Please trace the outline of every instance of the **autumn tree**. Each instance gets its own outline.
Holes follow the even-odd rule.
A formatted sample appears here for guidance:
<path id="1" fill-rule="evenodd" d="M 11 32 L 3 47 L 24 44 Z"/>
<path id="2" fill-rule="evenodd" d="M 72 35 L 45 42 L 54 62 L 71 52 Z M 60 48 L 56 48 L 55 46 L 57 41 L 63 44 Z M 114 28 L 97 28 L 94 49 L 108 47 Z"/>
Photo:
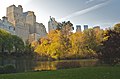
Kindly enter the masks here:
<path id="1" fill-rule="evenodd" d="M 84 58 L 85 54 L 83 52 L 85 46 L 84 45 L 84 41 L 85 41 L 83 37 L 83 33 L 81 32 L 75 32 L 77 33 L 73 33 L 70 37 L 69 36 L 71 43 L 72 46 L 69 54 L 70 58 L 76 59 L 80 58 Z"/>
<path id="2" fill-rule="evenodd" d="M 41 43 L 36 47 L 35 52 L 42 56 L 47 56 L 45 57 L 56 59 L 56 60 L 63 59 L 70 59 L 87 58 L 91 58 L 96 56 L 96 51 L 98 46 L 101 44 L 102 36 L 103 33 L 99 30 L 89 29 L 83 32 L 78 32 L 74 33 L 72 32 L 73 28 L 73 24 L 69 21 L 68 22 L 64 22 L 60 23 L 57 27 L 58 28 L 57 30 L 53 30 L 50 32 L 48 34 L 46 38 L 41 38 L 39 43 Z"/>
<path id="3" fill-rule="evenodd" d="M 84 48 L 83 52 L 86 53 L 86 58 L 90 58 L 96 54 L 97 43 L 96 40 L 96 34 L 94 30 L 95 29 L 88 29 L 83 32 L 84 36 L 83 34 L 84 41 L 83 45 L 84 43 Z"/>
<path id="4" fill-rule="evenodd" d="M 65 59 L 66 58 L 69 51 L 71 45 L 69 37 L 71 33 L 72 29 L 72 24 L 69 20 L 68 22 L 64 22 L 58 26 L 60 28 L 58 30 L 54 30 L 49 33 L 48 34 L 47 38 L 43 38 L 40 40 L 41 42 L 40 46 L 39 44 L 35 51 L 36 52 L 40 53 L 38 54 L 40 55 L 44 55 L 50 58 L 57 59 L 57 60 L 61 59 Z"/>
<path id="5" fill-rule="evenodd" d="M 38 45 L 35 51 L 36 52 L 41 56 L 45 57 L 45 56 L 49 58 L 57 59 L 57 60 L 62 58 L 63 56 L 64 55 L 65 55 L 64 51 L 65 52 L 64 48 L 65 49 L 63 46 L 65 45 L 61 44 L 64 42 L 60 39 L 62 39 L 61 36 L 61 32 L 57 30 L 54 30 L 49 33 L 47 38 L 41 38 L 40 42 L 41 40 L 41 44 Z"/>
<path id="6" fill-rule="evenodd" d="M 120 23 L 119 23 L 114 26 L 114 30 L 119 33 L 120 33 Z"/>

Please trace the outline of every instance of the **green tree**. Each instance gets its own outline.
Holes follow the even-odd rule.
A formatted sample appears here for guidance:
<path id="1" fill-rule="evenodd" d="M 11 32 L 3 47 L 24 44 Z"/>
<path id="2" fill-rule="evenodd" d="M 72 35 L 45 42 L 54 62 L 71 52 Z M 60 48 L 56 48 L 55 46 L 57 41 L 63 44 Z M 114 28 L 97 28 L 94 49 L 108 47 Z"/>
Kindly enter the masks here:
<path id="1" fill-rule="evenodd" d="M 86 30 L 82 33 L 85 35 L 83 37 L 85 41 L 84 42 L 84 48 L 83 52 L 86 53 L 86 58 L 89 58 L 97 56 L 96 55 L 97 46 L 98 46 L 96 39 L 96 34 L 94 30 L 95 29 L 90 29 Z"/>
<path id="2" fill-rule="evenodd" d="M 4 46 L 5 44 L 5 50 L 7 50 L 8 54 L 12 54 L 11 53 L 13 49 L 13 41 L 12 36 L 13 35 L 9 34 L 5 37 L 8 37 L 3 41 L 5 41 Z"/>
<path id="3" fill-rule="evenodd" d="M 97 45 L 96 41 L 96 37 L 95 33 L 93 29 L 87 29 L 89 30 L 85 30 L 84 33 L 85 44 L 87 48 L 94 50 L 95 50 Z"/>
<path id="4" fill-rule="evenodd" d="M 14 51 L 17 55 L 19 53 L 23 53 L 24 51 L 24 44 L 23 40 L 19 37 L 15 35 L 12 35 L 12 42 L 14 46 L 13 45 Z"/>
<path id="5" fill-rule="evenodd" d="M 11 47 L 9 43 L 8 45 L 8 39 L 10 38 L 10 34 L 4 30 L 0 29 L 0 45 L 1 53 L 4 54 L 5 50 L 9 49 L 8 46 L 10 46 L 11 49 Z"/>
<path id="6" fill-rule="evenodd" d="M 32 47 L 31 43 L 29 43 L 28 39 L 25 43 L 24 49 L 24 53 L 25 55 L 31 57 L 29 56 L 33 57 L 34 55 L 34 47 Z"/>

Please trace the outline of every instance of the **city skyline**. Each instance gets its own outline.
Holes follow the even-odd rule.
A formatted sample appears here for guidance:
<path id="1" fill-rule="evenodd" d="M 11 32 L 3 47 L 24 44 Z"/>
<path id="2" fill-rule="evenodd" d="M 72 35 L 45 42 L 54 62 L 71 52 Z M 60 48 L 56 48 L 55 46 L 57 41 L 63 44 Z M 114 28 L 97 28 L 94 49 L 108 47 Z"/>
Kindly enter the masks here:
<path id="1" fill-rule="evenodd" d="M 79 24 L 79 25 L 83 25 L 86 24 L 90 26 L 94 26 L 98 25 L 102 27 L 103 28 L 107 28 L 105 27 L 111 26 L 116 23 L 120 22 L 119 13 L 120 15 L 119 6 L 119 0 L 74 0 L 76 1 L 70 0 L 33 0 L 35 1 L 29 0 L 22 1 L 18 0 L 13 0 L 11 1 L 7 0 L 3 0 L 5 1 L 0 1 L 4 3 L 5 4 L 1 4 L 1 8 L 0 9 L 3 11 L 0 13 L 0 17 L 5 16 L 6 8 L 7 7 L 10 5 L 14 4 L 17 5 L 22 5 L 24 8 L 24 12 L 27 11 L 34 11 L 37 18 L 36 18 L 38 23 L 39 22 L 43 23 L 46 27 L 46 29 L 48 24 L 49 18 L 49 16 L 55 17 L 57 21 L 66 21 L 70 20 L 74 25 L 75 26 Z"/>

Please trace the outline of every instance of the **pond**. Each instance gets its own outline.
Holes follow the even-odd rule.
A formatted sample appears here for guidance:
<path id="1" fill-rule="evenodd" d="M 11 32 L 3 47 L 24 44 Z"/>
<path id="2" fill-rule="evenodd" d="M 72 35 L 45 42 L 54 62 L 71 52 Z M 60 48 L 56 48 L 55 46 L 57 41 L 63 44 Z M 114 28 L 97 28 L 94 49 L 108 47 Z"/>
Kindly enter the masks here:
<path id="1" fill-rule="evenodd" d="M 67 60 L 53 61 L 37 61 L 29 59 L 1 59 L 0 62 L 0 66 L 4 66 L 10 64 L 15 66 L 18 72 L 34 71 L 49 70 L 65 69 L 70 68 L 76 68 L 90 66 L 95 66 L 98 60 L 96 59 L 91 59 L 77 60 Z"/>

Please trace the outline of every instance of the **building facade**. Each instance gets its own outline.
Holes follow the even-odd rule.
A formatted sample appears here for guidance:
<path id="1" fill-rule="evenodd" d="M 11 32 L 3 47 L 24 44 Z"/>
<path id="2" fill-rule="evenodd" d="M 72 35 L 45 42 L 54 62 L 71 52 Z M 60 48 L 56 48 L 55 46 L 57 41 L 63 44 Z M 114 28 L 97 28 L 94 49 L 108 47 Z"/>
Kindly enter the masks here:
<path id="1" fill-rule="evenodd" d="M 53 31 L 51 30 L 56 30 L 58 26 L 59 23 L 55 20 L 56 19 L 50 16 L 50 19 L 48 23 L 48 32 Z"/>
<path id="2" fill-rule="evenodd" d="M 21 5 L 18 5 L 18 7 L 14 6 L 16 5 L 12 5 L 8 7 L 7 6 L 6 17 L 3 18 L 3 20 L 1 20 L 0 24 L 8 24 L 8 26 L 12 26 L 10 28 L 12 29 L 13 27 L 13 31 L 16 33 L 14 34 L 22 38 L 25 43 L 26 40 L 30 40 L 32 39 L 33 41 L 38 39 L 35 38 L 40 38 L 46 36 L 47 33 L 46 30 L 45 26 L 41 23 L 36 22 L 36 17 L 33 11 L 23 12 L 23 9 Z M 34 39 L 31 37 L 34 35 L 36 35 Z M 30 42 L 32 42 L 31 40 Z"/>
<path id="3" fill-rule="evenodd" d="M 0 29 L 6 30 L 7 32 L 13 34 L 11 35 L 15 35 L 15 30 L 12 24 L 7 20 L 8 18 L 4 16 L 3 18 L 2 16 L 2 21 L 0 18 Z"/>

